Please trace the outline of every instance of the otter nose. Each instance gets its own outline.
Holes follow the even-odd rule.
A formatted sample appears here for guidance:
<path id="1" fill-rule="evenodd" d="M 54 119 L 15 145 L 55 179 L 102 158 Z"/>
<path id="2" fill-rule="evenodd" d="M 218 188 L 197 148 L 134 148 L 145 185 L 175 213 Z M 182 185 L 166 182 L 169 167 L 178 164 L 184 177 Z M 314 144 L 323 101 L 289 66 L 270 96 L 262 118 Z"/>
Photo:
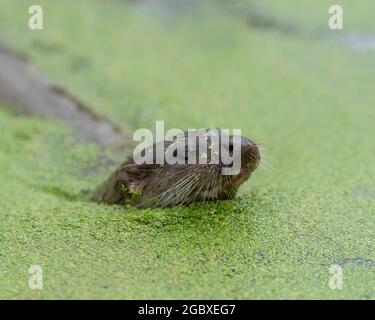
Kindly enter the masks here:
<path id="1" fill-rule="evenodd" d="M 248 166 L 249 164 L 253 165 L 257 165 L 259 163 L 260 159 L 260 154 L 258 145 L 254 142 L 247 139 L 244 139 L 241 144 L 241 156 L 242 166 Z"/>

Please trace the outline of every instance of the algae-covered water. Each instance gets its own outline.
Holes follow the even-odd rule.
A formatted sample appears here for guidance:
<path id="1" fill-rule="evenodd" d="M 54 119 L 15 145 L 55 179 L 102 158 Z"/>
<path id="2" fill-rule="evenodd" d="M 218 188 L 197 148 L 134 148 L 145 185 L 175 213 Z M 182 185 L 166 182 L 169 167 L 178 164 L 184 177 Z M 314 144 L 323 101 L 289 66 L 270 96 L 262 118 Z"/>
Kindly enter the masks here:
<path id="1" fill-rule="evenodd" d="M 245 9 L 227 10 L 228 3 L 219 2 L 175 8 L 167 13 L 160 4 L 151 6 L 137 1 L 40 1 L 44 10 L 44 31 L 30 31 L 27 26 L 29 1 L 0 0 L 0 39 L 17 50 L 26 53 L 37 68 L 99 113 L 109 118 L 130 135 L 137 128 L 154 128 L 156 120 L 164 120 L 167 127 L 188 128 L 214 127 L 241 128 L 244 135 L 262 143 L 265 163 L 242 187 L 237 200 L 163 209 L 142 210 L 90 203 L 86 195 L 105 179 L 123 159 L 120 154 L 94 146 L 77 144 L 71 131 L 57 121 L 15 116 L 10 105 L 0 109 L 0 298 L 46 298 L 219 299 L 284 298 L 375 299 L 375 89 L 375 50 L 354 51 L 336 38 L 350 32 L 375 31 L 375 22 L 368 14 L 375 9 L 372 1 L 334 1 L 344 6 L 345 30 L 332 31 L 327 28 L 327 1 L 282 1 L 259 1 L 264 11 L 281 24 L 263 28 L 248 22 Z M 28 285 L 31 265 L 41 266 L 43 271 L 43 290 L 33 290 Z M 331 265 L 342 269 L 342 289 L 330 289 Z M 295 30 L 287 34 L 277 29 L 285 22 Z M 247 2 L 250 7 L 258 1 Z"/>

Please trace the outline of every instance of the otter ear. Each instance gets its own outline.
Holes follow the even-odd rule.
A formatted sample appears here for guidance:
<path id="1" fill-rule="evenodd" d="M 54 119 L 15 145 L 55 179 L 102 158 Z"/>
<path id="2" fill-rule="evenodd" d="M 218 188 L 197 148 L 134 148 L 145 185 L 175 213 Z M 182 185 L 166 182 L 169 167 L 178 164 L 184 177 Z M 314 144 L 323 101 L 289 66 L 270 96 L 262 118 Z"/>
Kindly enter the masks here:
<path id="1" fill-rule="evenodd" d="M 143 165 L 129 164 L 124 166 L 119 170 L 118 175 L 119 180 L 128 188 L 130 192 L 143 188 L 146 183 L 146 178 L 152 174 L 154 169 L 155 169 L 153 165 Z"/>

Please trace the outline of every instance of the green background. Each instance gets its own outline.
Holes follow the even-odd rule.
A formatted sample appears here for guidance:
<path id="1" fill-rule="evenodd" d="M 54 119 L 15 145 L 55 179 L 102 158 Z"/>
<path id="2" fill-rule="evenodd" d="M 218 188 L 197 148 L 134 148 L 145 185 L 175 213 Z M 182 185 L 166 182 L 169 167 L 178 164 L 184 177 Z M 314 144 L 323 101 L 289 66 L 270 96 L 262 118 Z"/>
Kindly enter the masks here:
<path id="1" fill-rule="evenodd" d="M 143 1 L 46 1 L 0 0 L 0 40 L 19 51 L 26 53 L 36 67 L 99 113 L 111 119 L 128 133 L 142 127 L 154 128 L 156 120 L 164 120 L 167 128 L 193 128 L 208 127 L 241 128 L 244 135 L 262 143 L 263 165 L 241 189 L 237 200 L 164 209 L 142 210 L 94 204 L 86 201 L 81 190 L 92 190 L 106 178 L 123 159 L 122 155 L 95 146 L 77 144 L 71 132 L 57 121 L 16 117 L 9 106 L 0 109 L 0 298 L 50 299 L 55 298 L 214 299 L 288 298 L 375 299 L 375 152 L 375 91 L 375 51 L 350 50 L 343 39 L 352 32 L 375 32 L 375 3 L 371 1 L 275 1 L 242 1 L 243 8 L 230 1 L 205 2 L 205 5 L 167 8 L 161 4 L 151 5 Z M 256 4 L 279 25 L 291 24 L 295 31 L 284 33 L 276 27 L 261 28 L 247 22 L 246 10 Z M 344 7 L 344 30 L 334 31 L 327 29 L 329 3 L 340 4 Z M 44 11 L 44 31 L 32 31 L 27 28 L 28 9 L 31 4 L 42 4 Z M 44 290 L 31 290 L 28 286 L 29 266 L 42 265 L 44 278 Z M 329 267 L 338 263 L 343 269 L 343 290 L 329 289 Z"/>

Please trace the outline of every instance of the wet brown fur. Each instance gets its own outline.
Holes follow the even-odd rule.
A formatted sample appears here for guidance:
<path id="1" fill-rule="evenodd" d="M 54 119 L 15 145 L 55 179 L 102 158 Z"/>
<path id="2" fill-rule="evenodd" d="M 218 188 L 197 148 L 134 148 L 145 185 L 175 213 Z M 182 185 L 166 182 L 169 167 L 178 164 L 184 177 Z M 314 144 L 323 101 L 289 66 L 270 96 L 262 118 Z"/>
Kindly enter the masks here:
<path id="1" fill-rule="evenodd" d="M 234 198 L 240 185 L 249 178 L 251 174 L 257 167 L 260 161 L 260 155 L 258 145 L 245 137 L 241 137 L 241 171 L 236 175 L 222 175 L 222 171 L 223 165 L 221 161 L 217 164 L 196 164 L 188 164 L 186 159 L 186 164 L 144 164 L 138 165 L 134 163 L 133 159 L 129 159 L 120 166 L 98 190 L 93 200 L 102 203 L 123 205 L 128 203 L 137 207 L 143 208 L 148 207 L 166 207 L 181 204 L 189 204 L 195 201 L 202 201 L 232 199 Z M 174 142 L 164 141 L 164 151 Z M 155 152 L 157 143 L 150 146 Z M 187 138 L 187 132 L 185 132 L 183 137 Z"/>

